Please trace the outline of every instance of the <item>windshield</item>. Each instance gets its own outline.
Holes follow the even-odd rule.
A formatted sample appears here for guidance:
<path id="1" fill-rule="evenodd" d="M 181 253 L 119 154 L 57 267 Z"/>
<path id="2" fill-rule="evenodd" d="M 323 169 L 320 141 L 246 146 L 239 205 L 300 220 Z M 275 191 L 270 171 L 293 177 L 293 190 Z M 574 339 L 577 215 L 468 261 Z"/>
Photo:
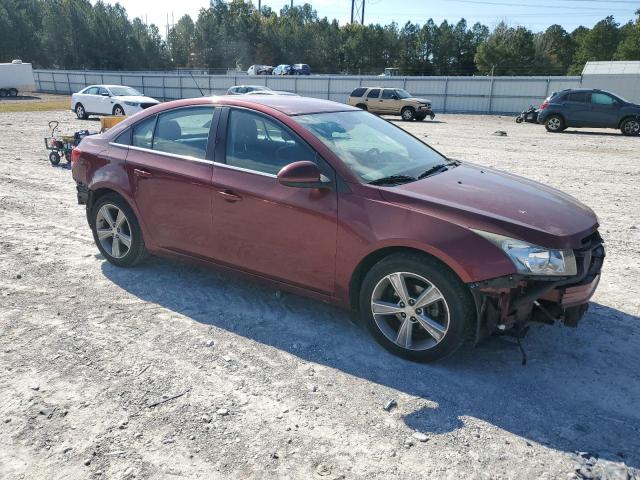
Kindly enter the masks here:
<path id="1" fill-rule="evenodd" d="M 109 87 L 109 89 L 114 96 L 142 96 L 142 93 L 131 87 L 121 86 L 117 86 L 113 87 Z"/>
<path id="2" fill-rule="evenodd" d="M 349 111 L 347 112 L 323 113 L 297 116 L 293 118 L 321 141 L 330 149 L 366 184 L 385 178 L 399 175 L 417 178 L 426 171 L 438 165 L 446 163 L 447 159 L 426 145 L 390 123 L 365 111 Z"/>
<path id="3" fill-rule="evenodd" d="M 396 89 L 396 93 L 400 99 L 409 98 L 413 96 L 410 93 L 403 89 Z"/>

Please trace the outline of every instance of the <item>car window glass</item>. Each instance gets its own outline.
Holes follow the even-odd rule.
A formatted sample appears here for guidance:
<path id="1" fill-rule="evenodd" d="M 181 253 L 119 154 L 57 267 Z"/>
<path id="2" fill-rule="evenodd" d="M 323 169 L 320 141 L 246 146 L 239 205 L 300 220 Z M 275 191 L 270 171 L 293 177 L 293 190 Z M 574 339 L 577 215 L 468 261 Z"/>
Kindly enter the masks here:
<path id="1" fill-rule="evenodd" d="M 143 148 L 151 149 L 153 141 L 153 133 L 156 120 L 156 116 L 153 116 L 137 124 L 133 127 L 132 142 L 131 141 L 132 146 Z"/>
<path id="2" fill-rule="evenodd" d="M 579 102 L 583 103 L 586 102 L 586 98 L 587 94 L 586 92 L 572 92 L 574 93 L 569 93 L 567 96 L 566 101 L 575 102 Z"/>
<path id="3" fill-rule="evenodd" d="M 604 105 L 610 105 L 616 103 L 615 99 L 609 95 L 603 93 L 593 92 L 591 95 L 591 103 L 593 104 Z"/>
<path id="4" fill-rule="evenodd" d="M 380 89 L 373 89 L 368 93 L 367 98 L 378 98 L 380 94 Z"/>
<path id="5" fill-rule="evenodd" d="M 86 94 L 93 95 L 97 95 L 98 91 L 98 88 L 96 87 L 90 87 L 92 88 L 88 88 L 84 93 Z"/>
<path id="6" fill-rule="evenodd" d="M 229 165 L 275 175 L 285 166 L 296 161 L 307 160 L 314 161 L 316 157 L 313 150 L 282 126 L 264 116 L 241 110 L 231 110 L 227 131 L 226 154 L 225 162 Z"/>
<path id="7" fill-rule="evenodd" d="M 362 97 L 362 96 L 366 90 L 366 88 L 355 88 L 351 94 L 352 97 Z"/>
<path id="8" fill-rule="evenodd" d="M 120 134 L 115 138 L 114 143 L 122 145 L 130 145 L 131 135 L 131 131 L 130 129 L 126 129 L 125 131 Z"/>
<path id="9" fill-rule="evenodd" d="M 213 117 L 214 107 L 207 106 L 203 107 L 182 108 L 159 115 L 153 139 L 153 149 L 159 151 L 202 159 L 206 157 L 207 146 L 211 123 Z"/>
<path id="10" fill-rule="evenodd" d="M 384 89 L 382 93 L 382 99 L 393 99 L 394 95 L 395 95 L 395 91 L 391 89 Z"/>
<path id="11" fill-rule="evenodd" d="M 108 92 L 105 88 L 101 87 L 98 90 L 98 95 L 101 95 L 108 94 Z"/>

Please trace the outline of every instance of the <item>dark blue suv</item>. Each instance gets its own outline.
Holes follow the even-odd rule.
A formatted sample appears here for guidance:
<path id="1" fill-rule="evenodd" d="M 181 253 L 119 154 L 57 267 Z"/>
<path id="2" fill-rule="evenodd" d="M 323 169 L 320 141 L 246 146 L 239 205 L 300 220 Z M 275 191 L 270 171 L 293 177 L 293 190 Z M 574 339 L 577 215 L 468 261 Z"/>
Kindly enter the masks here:
<path id="1" fill-rule="evenodd" d="M 627 101 L 611 93 L 597 89 L 572 89 L 554 93 L 539 106 L 538 123 L 544 124 L 548 132 L 560 132 L 569 127 L 588 127 L 620 129 L 623 134 L 629 136 L 636 136 L 640 134 L 640 106 Z"/>

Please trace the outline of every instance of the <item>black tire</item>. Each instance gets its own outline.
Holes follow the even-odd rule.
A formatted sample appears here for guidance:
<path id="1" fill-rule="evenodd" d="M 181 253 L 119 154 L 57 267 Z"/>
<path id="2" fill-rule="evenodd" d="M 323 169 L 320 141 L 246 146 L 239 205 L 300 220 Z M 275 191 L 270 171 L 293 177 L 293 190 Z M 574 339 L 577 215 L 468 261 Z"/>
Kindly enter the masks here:
<path id="1" fill-rule="evenodd" d="M 356 107 L 357 108 L 361 109 L 365 111 L 369 110 L 368 109 L 366 105 L 364 104 L 357 104 Z"/>
<path id="2" fill-rule="evenodd" d="M 10 88 L 8 91 L 8 96 L 13 97 L 17 97 L 18 95 L 18 90 L 15 88 Z"/>
<path id="3" fill-rule="evenodd" d="M 416 117 L 416 113 L 414 108 L 412 107 L 404 107 L 401 111 L 401 116 L 404 121 L 413 121 Z"/>
<path id="4" fill-rule="evenodd" d="M 99 198 L 93 206 L 91 210 L 91 227 L 95 243 L 102 254 L 110 263 L 119 267 L 132 267 L 138 264 L 146 258 L 147 253 L 139 223 L 133 211 L 125 200 L 117 194 L 113 193 L 109 193 Z M 98 237 L 98 229 L 101 225 L 98 219 L 98 214 L 103 206 L 111 206 L 115 207 L 123 212 L 129 227 L 127 230 L 130 238 L 130 246 L 125 254 L 121 257 L 117 258 L 113 256 L 111 251 L 107 251 Z"/>
<path id="5" fill-rule="evenodd" d="M 468 287 L 448 268 L 431 256 L 413 253 L 398 253 L 385 258 L 372 267 L 363 281 L 360 292 L 360 313 L 362 320 L 374 337 L 384 348 L 397 355 L 413 361 L 426 362 L 437 361 L 454 353 L 470 335 L 476 316 L 475 305 Z M 411 332 L 418 336 L 419 341 L 436 343 L 424 349 L 411 349 L 400 346 L 388 337 L 377 323 L 372 311 L 372 297 L 387 276 L 395 272 L 404 272 L 425 278 L 441 293 L 449 313 L 446 331 L 438 342 L 418 323 L 414 322 Z M 396 314 L 382 315 L 391 322 L 406 322 Z M 439 309 L 441 304 L 434 303 L 432 308 Z M 431 317 L 433 313 L 429 312 L 427 316 Z M 416 320 L 412 315 L 411 320 Z M 421 341 L 420 336 L 424 337 Z"/>
<path id="6" fill-rule="evenodd" d="M 51 152 L 49 155 L 49 160 L 52 165 L 55 166 L 59 165 L 61 159 L 60 155 L 56 152 Z"/>
<path id="7" fill-rule="evenodd" d="M 78 119 L 85 120 L 89 117 L 86 111 L 84 106 L 80 103 L 77 103 L 74 110 Z"/>
<path id="8" fill-rule="evenodd" d="M 553 114 L 546 119 L 544 123 L 546 130 L 552 133 L 558 133 L 564 131 L 566 127 L 563 117 L 559 115 Z"/>
<path id="9" fill-rule="evenodd" d="M 426 114 L 422 115 L 417 115 L 415 118 L 416 121 L 424 121 L 426 117 Z"/>
<path id="10" fill-rule="evenodd" d="M 5 88 L 0 88 L 0 97 L 2 97 L 3 98 L 8 96 L 8 90 L 4 89 Z"/>
<path id="11" fill-rule="evenodd" d="M 119 105 L 115 105 L 113 109 L 113 115 L 120 116 L 124 116 L 125 114 L 124 108 Z"/>
<path id="12" fill-rule="evenodd" d="M 627 118 L 620 124 L 620 129 L 623 135 L 628 136 L 636 136 L 640 135 L 640 119 L 636 118 Z"/>
<path id="13" fill-rule="evenodd" d="M 522 118 L 524 117 L 518 116 L 515 120 L 518 124 L 522 123 L 524 119 Z"/>

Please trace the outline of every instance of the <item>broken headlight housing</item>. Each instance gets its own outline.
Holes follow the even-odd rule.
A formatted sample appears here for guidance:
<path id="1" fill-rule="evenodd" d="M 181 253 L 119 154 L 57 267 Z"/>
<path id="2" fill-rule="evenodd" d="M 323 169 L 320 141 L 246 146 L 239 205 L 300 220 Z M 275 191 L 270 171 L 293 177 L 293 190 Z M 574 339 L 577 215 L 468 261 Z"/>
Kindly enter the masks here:
<path id="1" fill-rule="evenodd" d="M 575 256 L 573 250 L 569 249 L 550 249 L 531 244 L 520 240 L 493 233 L 472 229 L 476 233 L 489 241 L 505 252 L 515 266 L 519 273 L 529 275 L 552 276 L 572 276 L 577 274 L 577 269 Z"/>

